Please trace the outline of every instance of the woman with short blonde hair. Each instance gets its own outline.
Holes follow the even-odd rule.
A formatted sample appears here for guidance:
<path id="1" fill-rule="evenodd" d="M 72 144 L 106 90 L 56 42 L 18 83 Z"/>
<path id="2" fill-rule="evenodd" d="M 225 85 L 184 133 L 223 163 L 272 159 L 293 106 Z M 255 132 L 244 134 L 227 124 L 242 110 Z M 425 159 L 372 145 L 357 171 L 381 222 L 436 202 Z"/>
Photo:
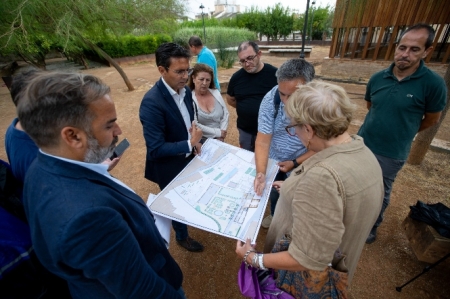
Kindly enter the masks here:
<path id="1" fill-rule="evenodd" d="M 299 124 L 309 124 L 315 131 L 318 137 L 328 140 L 344 133 L 348 128 L 352 119 L 353 112 L 355 111 L 356 107 L 350 100 L 347 94 L 343 88 L 339 86 L 318 81 L 314 81 L 306 85 L 299 86 L 297 90 L 291 97 L 299 99 L 290 102 L 293 104 L 286 106 L 286 111 L 290 117 L 292 122 Z"/>
<path id="2" fill-rule="evenodd" d="M 286 127 L 287 134 L 298 137 L 305 146 L 316 153 L 294 169 L 289 177 L 283 184 L 275 182 L 274 187 L 280 190 L 280 197 L 265 241 L 264 254 L 256 253 L 249 240 L 243 245 L 239 240 L 236 246 L 236 253 L 248 263 L 260 268 L 272 268 L 278 270 L 278 286 L 296 298 L 308 298 L 312 297 L 332 298 L 330 291 L 322 288 L 332 276 L 347 273 L 345 280 L 336 281 L 336 287 L 345 298 L 348 284 L 350 283 L 366 239 L 381 209 L 383 194 L 383 187 L 381 169 L 375 157 L 365 145 L 361 137 L 347 133 L 355 107 L 343 88 L 329 83 L 314 81 L 298 87 L 291 96 L 285 108 L 292 123 Z"/>

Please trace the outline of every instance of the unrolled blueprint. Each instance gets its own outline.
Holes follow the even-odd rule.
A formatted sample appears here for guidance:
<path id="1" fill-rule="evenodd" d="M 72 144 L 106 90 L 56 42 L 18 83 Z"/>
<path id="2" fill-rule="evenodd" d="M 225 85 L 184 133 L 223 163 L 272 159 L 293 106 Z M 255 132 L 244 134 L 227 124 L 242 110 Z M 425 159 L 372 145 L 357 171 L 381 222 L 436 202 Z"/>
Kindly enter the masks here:
<path id="1" fill-rule="evenodd" d="M 253 153 L 213 139 L 208 139 L 203 146 L 201 156 L 196 156 L 174 180 L 163 190 L 157 196 L 149 206 L 153 213 L 168 218 L 217 234 L 244 241 L 248 238 L 255 242 L 267 203 L 272 183 L 278 170 L 276 161 L 269 159 L 266 175 L 266 186 L 262 196 L 257 196 L 254 192 L 253 184 L 256 174 L 256 170 Z"/>

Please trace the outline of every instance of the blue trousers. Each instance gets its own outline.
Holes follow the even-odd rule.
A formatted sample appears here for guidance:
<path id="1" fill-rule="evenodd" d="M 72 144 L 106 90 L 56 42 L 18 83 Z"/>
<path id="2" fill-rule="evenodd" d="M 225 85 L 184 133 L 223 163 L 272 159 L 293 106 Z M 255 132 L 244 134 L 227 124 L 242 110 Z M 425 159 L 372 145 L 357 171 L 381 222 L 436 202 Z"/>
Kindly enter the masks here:
<path id="1" fill-rule="evenodd" d="M 382 208 L 374 226 L 375 228 L 379 227 L 383 220 L 385 211 L 390 202 L 390 195 L 392 190 L 392 186 L 396 177 L 398 173 L 402 168 L 406 161 L 407 160 L 398 160 L 389 158 L 375 154 L 378 161 L 382 170 L 384 189 L 384 196 Z"/>

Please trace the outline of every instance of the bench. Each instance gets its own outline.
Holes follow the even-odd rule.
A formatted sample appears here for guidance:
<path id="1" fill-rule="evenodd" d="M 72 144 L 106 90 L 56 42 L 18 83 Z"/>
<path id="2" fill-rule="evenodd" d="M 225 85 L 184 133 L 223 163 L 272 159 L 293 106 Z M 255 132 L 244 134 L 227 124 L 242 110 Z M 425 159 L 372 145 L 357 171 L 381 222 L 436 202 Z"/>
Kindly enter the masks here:
<path id="1" fill-rule="evenodd" d="M 261 50 L 278 49 L 301 49 L 301 45 L 259 45 L 259 47 Z M 312 46 L 306 45 L 304 46 L 305 50 L 308 49 L 312 49 Z"/>
<path id="2" fill-rule="evenodd" d="M 272 56 L 291 57 L 299 57 L 299 56 L 301 52 L 301 48 L 270 48 L 268 51 L 269 55 Z M 310 57 L 310 54 L 312 50 L 312 48 L 304 48 L 304 52 L 305 58 Z"/>

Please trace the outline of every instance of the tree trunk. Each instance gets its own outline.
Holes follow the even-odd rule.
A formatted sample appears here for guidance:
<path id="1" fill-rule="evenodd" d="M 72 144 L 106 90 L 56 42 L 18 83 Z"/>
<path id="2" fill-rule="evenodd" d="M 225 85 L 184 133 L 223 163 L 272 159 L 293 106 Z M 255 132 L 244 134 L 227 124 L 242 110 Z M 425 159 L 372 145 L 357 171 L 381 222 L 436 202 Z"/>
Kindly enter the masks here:
<path id="1" fill-rule="evenodd" d="M 90 47 L 109 62 L 112 66 L 114 66 L 119 73 L 123 79 L 128 88 L 129 91 L 133 91 L 134 87 L 123 70 L 109 55 L 96 45 L 90 41 L 86 39 L 82 38 L 87 44 Z"/>
<path id="2" fill-rule="evenodd" d="M 421 164 L 429 147 L 448 111 L 450 104 L 450 64 L 446 71 L 444 78 L 447 88 L 447 102 L 440 119 L 438 124 L 427 129 L 417 134 L 412 146 L 407 162 L 413 165 L 417 165 Z"/>

